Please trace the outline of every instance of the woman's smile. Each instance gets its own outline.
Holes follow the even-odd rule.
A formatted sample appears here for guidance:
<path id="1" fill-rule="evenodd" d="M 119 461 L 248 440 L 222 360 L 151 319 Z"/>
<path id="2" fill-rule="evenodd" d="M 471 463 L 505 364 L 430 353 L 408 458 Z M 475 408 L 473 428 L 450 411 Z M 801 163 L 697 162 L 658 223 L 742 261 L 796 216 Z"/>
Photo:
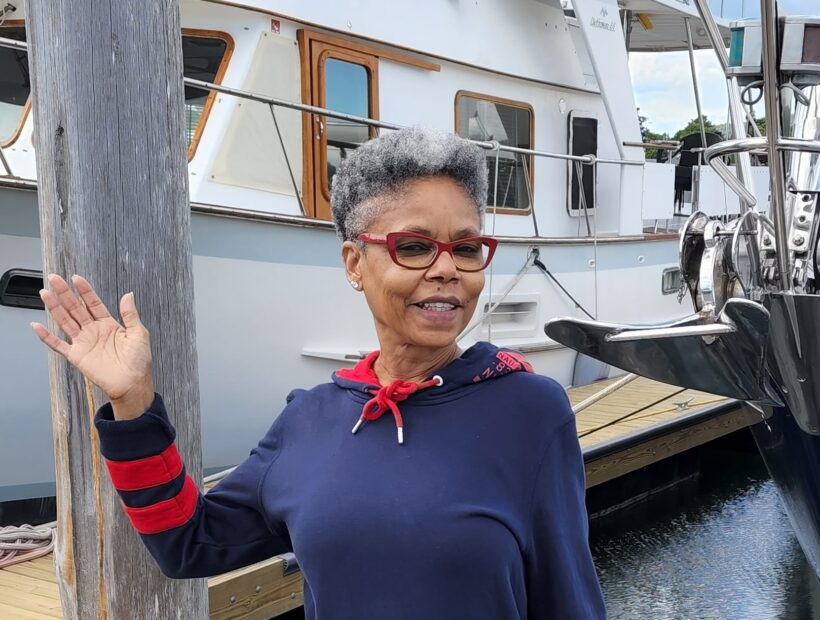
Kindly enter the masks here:
<path id="1" fill-rule="evenodd" d="M 423 299 L 417 302 L 411 303 L 409 307 L 414 316 L 418 316 L 420 321 L 427 321 L 435 325 L 444 325 L 455 322 L 459 324 L 463 307 L 463 303 L 458 297 L 434 295 Z"/>

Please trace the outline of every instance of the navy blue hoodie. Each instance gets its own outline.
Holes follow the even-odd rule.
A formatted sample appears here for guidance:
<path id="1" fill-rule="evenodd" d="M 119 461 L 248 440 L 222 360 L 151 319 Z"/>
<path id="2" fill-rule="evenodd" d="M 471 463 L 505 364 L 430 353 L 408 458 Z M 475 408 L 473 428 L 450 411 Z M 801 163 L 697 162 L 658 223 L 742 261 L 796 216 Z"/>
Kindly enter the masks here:
<path id="1" fill-rule="evenodd" d="M 382 387 L 372 370 L 376 351 L 354 369 L 335 372 L 332 383 L 290 393 L 287 406 L 249 457 L 205 496 L 189 478 L 173 443 L 175 434 L 159 395 L 145 414 L 131 421 L 113 421 L 110 405 L 101 408 L 96 419 L 103 454 L 128 516 L 164 573 L 177 579 L 222 573 L 288 551 L 294 551 L 304 574 L 305 610 L 308 619 L 547 619 L 604 619 L 604 605 L 588 546 L 583 464 L 573 415 L 563 388 L 552 380 L 535 374 L 521 355 L 479 342 L 421 385 L 398 382 Z M 355 434 L 350 431 L 364 417 Z"/>

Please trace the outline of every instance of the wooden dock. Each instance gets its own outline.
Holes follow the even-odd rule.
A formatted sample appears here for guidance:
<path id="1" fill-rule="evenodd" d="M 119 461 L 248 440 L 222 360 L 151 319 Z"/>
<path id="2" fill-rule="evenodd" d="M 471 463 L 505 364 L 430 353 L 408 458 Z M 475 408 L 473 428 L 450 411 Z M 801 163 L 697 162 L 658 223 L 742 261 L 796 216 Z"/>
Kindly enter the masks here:
<path id="1" fill-rule="evenodd" d="M 761 421 L 763 415 L 746 405 L 726 398 L 694 390 L 687 390 L 640 377 L 577 414 L 578 435 L 584 454 L 587 488 L 604 483 L 695 447 L 704 444 Z M 603 389 L 617 379 L 612 379 L 568 390 L 571 403 L 575 405 Z"/>
<path id="2" fill-rule="evenodd" d="M 588 488 L 595 486 L 637 470 L 760 421 L 762 415 L 739 403 L 721 397 L 638 378 L 577 414 L 578 435 L 584 454 Z M 210 618 L 218 620 L 262 620 L 282 614 L 303 604 L 302 579 L 299 571 L 286 575 L 286 562 L 278 557 L 209 580 L 209 598 Z M 42 620 L 62 617 L 57 584 L 51 555 L 0 570 L 0 619 L 5 620 Z M 615 378 L 568 391 L 574 406 L 612 384 Z"/>

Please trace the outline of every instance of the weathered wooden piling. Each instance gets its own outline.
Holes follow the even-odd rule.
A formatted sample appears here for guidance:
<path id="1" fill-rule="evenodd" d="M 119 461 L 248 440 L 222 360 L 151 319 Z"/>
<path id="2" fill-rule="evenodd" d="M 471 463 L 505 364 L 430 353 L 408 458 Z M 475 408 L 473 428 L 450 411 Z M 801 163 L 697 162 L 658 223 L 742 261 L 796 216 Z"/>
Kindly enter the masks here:
<path id="1" fill-rule="evenodd" d="M 28 0 L 26 19 L 33 86 L 40 217 L 45 273 L 84 274 L 115 313 L 120 295 L 133 290 L 145 325 L 152 334 L 155 382 L 175 418 L 180 449 L 194 480 L 201 475 L 199 400 L 195 340 L 192 267 L 184 127 L 181 39 L 177 0 L 78 2 L 74 0 Z M 106 618 L 204 618 L 208 614 L 205 580 L 171 581 L 162 576 L 123 515 L 115 493 L 102 470 L 92 418 L 103 397 L 97 388 L 87 389 L 82 377 L 57 355 L 50 354 L 50 373 L 59 519 L 56 560 L 64 618 L 75 619 Z"/>

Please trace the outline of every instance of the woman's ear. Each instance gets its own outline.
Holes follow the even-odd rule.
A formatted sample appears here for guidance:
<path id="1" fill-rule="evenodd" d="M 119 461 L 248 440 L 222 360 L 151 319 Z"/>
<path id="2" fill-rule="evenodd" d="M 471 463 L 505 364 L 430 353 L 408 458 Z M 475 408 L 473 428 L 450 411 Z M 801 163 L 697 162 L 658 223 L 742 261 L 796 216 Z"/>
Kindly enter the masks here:
<path id="1" fill-rule="evenodd" d="M 362 290 L 361 262 L 363 258 L 363 254 L 359 245 L 352 241 L 345 241 L 342 246 L 342 256 L 347 279 L 356 290 Z"/>

